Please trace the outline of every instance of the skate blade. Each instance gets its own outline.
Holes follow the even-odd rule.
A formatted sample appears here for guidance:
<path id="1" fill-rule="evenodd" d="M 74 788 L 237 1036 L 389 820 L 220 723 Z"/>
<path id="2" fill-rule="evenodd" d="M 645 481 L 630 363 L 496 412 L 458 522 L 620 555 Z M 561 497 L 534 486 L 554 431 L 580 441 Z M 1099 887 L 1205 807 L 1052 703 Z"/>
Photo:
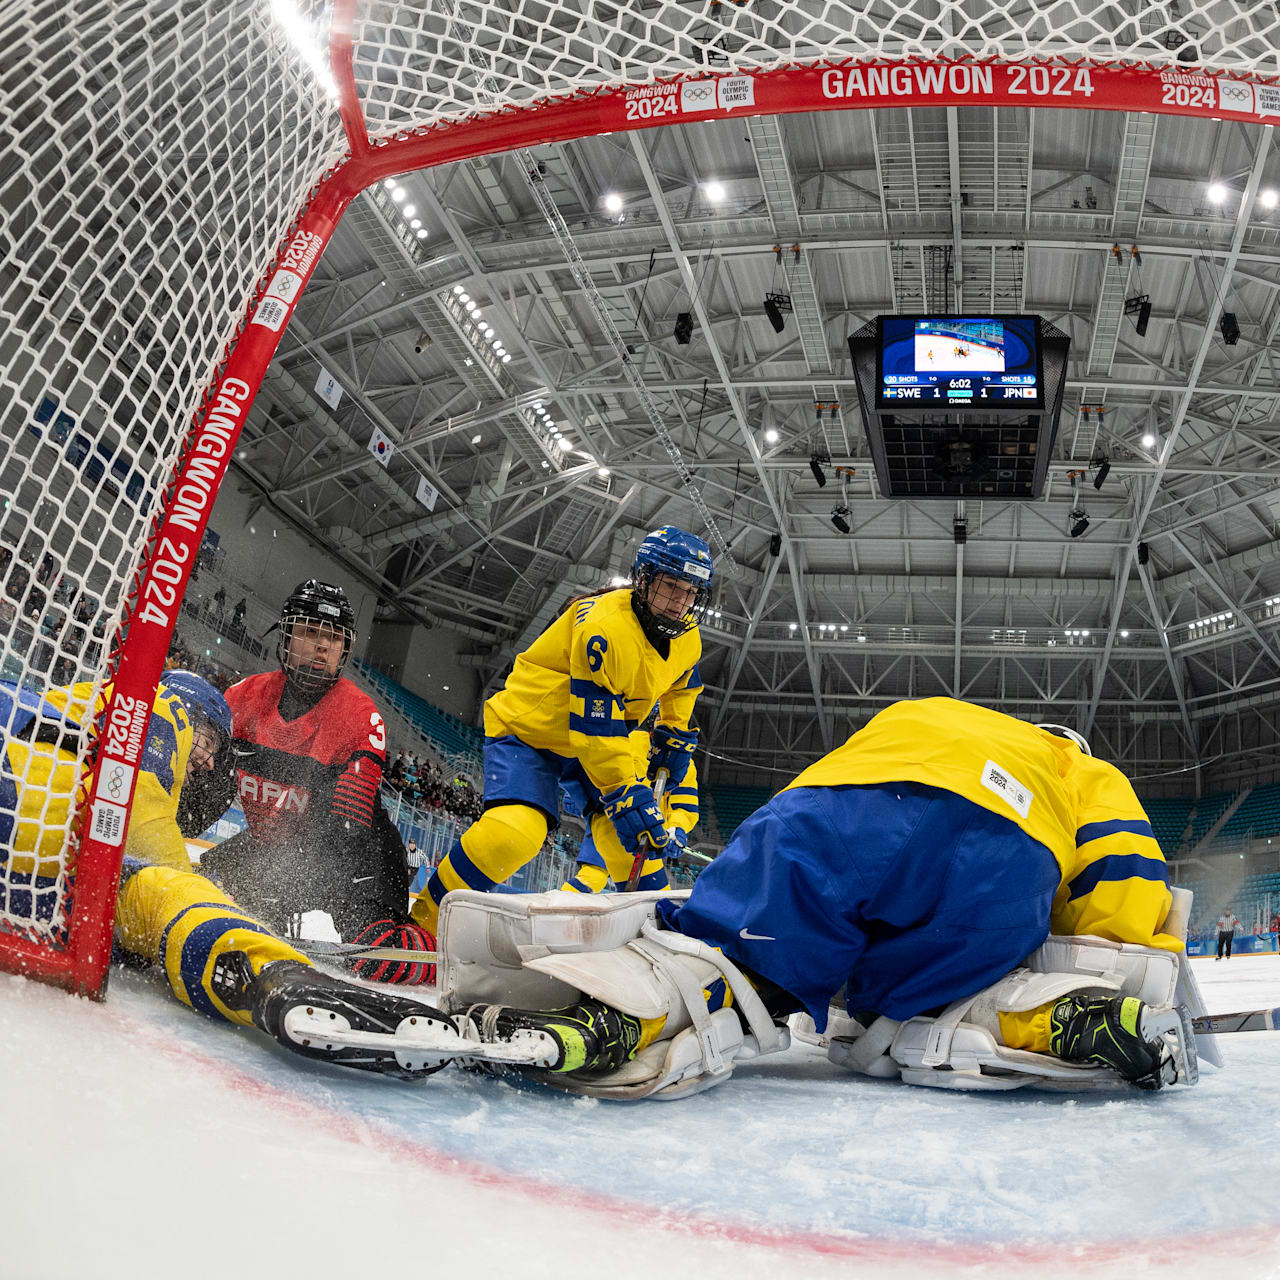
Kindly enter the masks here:
<path id="1" fill-rule="evenodd" d="M 407 1017 L 400 1022 L 394 1032 L 354 1030 L 344 1017 L 326 1012 L 309 1012 L 305 1006 L 297 1006 L 285 1015 L 284 1028 L 289 1037 L 300 1045 L 324 1048 L 361 1048 L 394 1055 L 405 1065 L 439 1065 L 456 1059 L 513 1066 L 544 1067 L 552 1065 L 559 1056 L 559 1046 L 544 1032 L 519 1030 L 507 1041 L 489 1043 L 460 1036 L 433 1019 Z"/>
<path id="2" fill-rule="evenodd" d="M 1199 1081 L 1199 1071 L 1195 1035 L 1190 1014 L 1186 1007 L 1180 1006 L 1147 1007 L 1142 1014 L 1141 1034 L 1147 1041 L 1162 1040 L 1172 1055 L 1177 1074 L 1175 1082 L 1192 1086 Z"/>

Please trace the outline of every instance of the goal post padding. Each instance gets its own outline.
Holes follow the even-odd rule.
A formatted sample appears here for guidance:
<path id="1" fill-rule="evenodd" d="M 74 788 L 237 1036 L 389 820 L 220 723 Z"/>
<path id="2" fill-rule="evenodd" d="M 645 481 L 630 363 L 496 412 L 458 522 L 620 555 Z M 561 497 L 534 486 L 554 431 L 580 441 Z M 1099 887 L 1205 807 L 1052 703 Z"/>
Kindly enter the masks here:
<path id="1" fill-rule="evenodd" d="M 328 28 L 325 5 L 235 0 L 121 6 L 113 0 L 10 0 L 0 6 L 6 53 L 0 84 L 11 148 L 0 168 L 0 486 L 8 499 L 0 524 L 0 675 L 9 699 L 81 680 L 113 692 L 96 730 L 89 715 L 73 736 L 75 773 L 34 786 L 6 735 L 0 797 L 0 964 L 91 994 L 103 990 L 119 872 L 146 721 L 211 508 L 252 402 L 299 297 L 345 208 L 369 184 L 418 168 L 596 134 L 745 115 L 929 105 L 1050 106 L 1184 114 L 1266 124 L 1280 114 L 1280 12 L 1273 3 L 1145 3 L 1097 8 L 1083 0 L 1007 9 L 941 0 L 931 6 L 798 0 L 621 6 L 590 0 L 335 2 Z M 56 723 L 41 710 L 35 728 Z"/>

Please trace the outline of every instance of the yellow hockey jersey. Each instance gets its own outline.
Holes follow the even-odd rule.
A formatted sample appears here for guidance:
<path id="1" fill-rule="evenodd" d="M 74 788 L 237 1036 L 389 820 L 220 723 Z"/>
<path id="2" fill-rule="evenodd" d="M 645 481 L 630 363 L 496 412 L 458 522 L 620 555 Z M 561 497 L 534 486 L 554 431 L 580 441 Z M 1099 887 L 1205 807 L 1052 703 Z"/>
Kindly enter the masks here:
<path id="1" fill-rule="evenodd" d="M 697 669 L 702 647 L 697 627 L 670 641 L 665 659 L 646 637 L 632 609 L 629 587 L 584 600 L 570 607 L 517 658 L 504 687 L 485 704 L 484 726 L 487 737 L 514 736 L 527 745 L 578 760 L 592 783 L 603 793 L 642 780 L 635 761 L 647 758 L 648 737 L 639 726 L 656 702 L 661 724 L 687 730 L 702 683 Z"/>
<path id="2" fill-rule="evenodd" d="M 1114 766 L 1085 754 L 1072 742 L 996 711 L 944 697 L 891 704 L 838 748 L 800 774 L 787 788 L 913 781 L 947 790 L 1014 822 L 1052 852 L 1062 875 L 1050 918 L 1054 934 L 1085 934 L 1176 951 L 1184 949 L 1180 939 L 1159 932 L 1171 903 L 1166 864 L 1147 817 L 1128 780 Z"/>
<path id="3" fill-rule="evenodd" d="M 700 811 L 697 768 L 691 761 L 687 774 L 678 785 L 668 785 L 663 795 L 661 805 L 665 824 L 668 828 L 680 827 L 688 836 L 699 822 Z"/>
<path id="4" fill-rule="evenodd" d="M 195 734 L 182 702 L 167 693 L 162 682 L 155 698 L 141 758 L 125 853 L 146 862 L 190 870 L 190 859 L 177 822 L 177 807 Z M 5 768 L 15 787 L 18 809 L 10 844 L 9 868 L 20 873 L 56 877 L 80 778 L 74 753 L 54 744 L 11 739 L 5 743 Z M 43 696 L 45 702 L 60 713 L 73 728 L 101 713 L 113 689 L 107 684 L 95 701 L 90 682 L 50 688 Z"/>

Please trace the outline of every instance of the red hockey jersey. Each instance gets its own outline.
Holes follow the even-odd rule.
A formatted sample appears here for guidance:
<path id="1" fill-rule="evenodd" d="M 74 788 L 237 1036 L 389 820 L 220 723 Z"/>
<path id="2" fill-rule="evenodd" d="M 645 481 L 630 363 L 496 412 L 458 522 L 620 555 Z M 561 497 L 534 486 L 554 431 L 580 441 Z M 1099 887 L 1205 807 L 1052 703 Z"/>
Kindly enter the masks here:
<path id="1" fill-rule="evenodd" d="M 327 826 L 344 825 L 353 830 L 370 828 L 385 762 L 386 728 L 374 702 L 350 681 L 340 678 L 312 708 L 293 720 L 282 719 L 278 707 L 285 680 L 283 671 L 247 677 L 227 691 L 226 697 L 232 711 L 234 744 L 237 754 L 239 800 L 254 837 L 266 840 L 305 839 Z"/>

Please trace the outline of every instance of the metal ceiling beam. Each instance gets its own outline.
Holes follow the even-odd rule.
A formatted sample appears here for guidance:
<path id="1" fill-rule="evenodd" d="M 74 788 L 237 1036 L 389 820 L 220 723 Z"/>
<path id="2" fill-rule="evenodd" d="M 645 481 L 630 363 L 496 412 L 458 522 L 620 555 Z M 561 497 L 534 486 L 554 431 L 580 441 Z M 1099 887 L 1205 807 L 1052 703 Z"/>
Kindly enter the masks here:
<path id="1" fill-rule="evenodd" d="M 1105 650 L 1099 663 L 1084 732 L 1088 737 L 1100 699 L 1138 542 L 1142 537 L 1167 464 L 1172 457 L 1192 398 L 1197 393 L 1199 376 L 1215 339 L 1216 328 L 1223 309 L 1223 297 L 1244 240 L 1253 206 L 1270 153 L 1273 131 L 1270 127 L 1256 126 L 1257 143 L 1249 175 L 1236 218 L 1230 249 L 1225 257 L 1210 306 L 1205 329 L 1189 371 L 1187 381 L 1164 437 L 1159 457 L 1159 467 L 1148 485 L 1132 529 L 1132 536 L 1124 550 L 1109 624 Z"/>
<path id="2" fill-rule="evenodd" d="M 644 177 L 671 250 L 678 264 L 717 374 L 773 516 L 788 560 L 798 618 L 803 621 L 805 614 L 803 596 L 800 587 L 801 570 L 798 551 L 790 535 L 789 523 L 764 469 L 761 451 L 736 390 L 732 387 L 730 371 L 708 322 L 708 315 L 687 255 L 682 247 L 660 183 L 647 153 L 642 133 L 634 133 L 630 139 L 633 153 Z M 811 680 L 813 697 L 825 748 L 830 751 L 832 742 L 831 725 L 823 704 L 820 665 L 808 638 L 806 627 L 805 649 Z"/>

